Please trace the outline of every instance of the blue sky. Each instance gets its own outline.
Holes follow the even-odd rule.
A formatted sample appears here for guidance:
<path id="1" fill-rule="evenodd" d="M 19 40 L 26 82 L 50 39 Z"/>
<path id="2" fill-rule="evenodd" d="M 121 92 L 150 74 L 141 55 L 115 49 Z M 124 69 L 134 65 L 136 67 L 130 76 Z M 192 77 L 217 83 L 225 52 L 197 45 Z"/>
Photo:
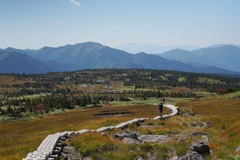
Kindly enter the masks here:
<path id="1" fill-rule="evenodd" d="M 53 46 L 53 47 L 90 41 L 98 42 L 112 47 L 131 42 L 142 44 L 157 44 L 162 46 L 185 45 L 193 45 L 201 47 L 208 46 L 214 44 L 240 44 L 240 0 L 0 0 L 0 48 L 4 48 L 8 47 L 36 49 L 45 46 Z"/>

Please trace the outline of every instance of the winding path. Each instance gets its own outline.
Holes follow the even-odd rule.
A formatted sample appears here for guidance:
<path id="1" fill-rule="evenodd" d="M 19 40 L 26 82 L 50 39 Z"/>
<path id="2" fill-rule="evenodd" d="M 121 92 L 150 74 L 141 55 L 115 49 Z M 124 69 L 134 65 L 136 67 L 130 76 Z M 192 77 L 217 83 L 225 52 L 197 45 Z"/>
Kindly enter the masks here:
<path id="1" fill-rule="evenodd" d="M 135 118 L 135 119 L 127 121 L 128 122 L 123 122 L 115 126 L 106 126 L 96 129 L 97 130 L 84 129 L 77 131 L 70 131 L 60 132 L 53 134 L 49 135 L 45 138 L 37 149 L 36 151 L 28 153 L 28 155 L 22 160 L 53 160 L 57 159 L 60 152 L 61 152 L 63 141 L 75 135 L 79 135 L 88 132 L 102 132 L 108 130 L 114 129 L 114 128 L 118 129 L 123 128 L 130 124 L 135 124 L 133 123 L 141 122 L 145 120 L 150 120 L 151 118 Z M 172 113 L 165 115 L 164 114 L 162 118 L 165 118 L 173 116 L 177 114 L 179 110 L 178 108 L 173 105 L 167 104 L 166 104 L 163 106 L 173 111 L 172 112 Z M 157 116 L 151 119 L 153 120 L 157 120 L 161 118 L 160 116 Z"/>

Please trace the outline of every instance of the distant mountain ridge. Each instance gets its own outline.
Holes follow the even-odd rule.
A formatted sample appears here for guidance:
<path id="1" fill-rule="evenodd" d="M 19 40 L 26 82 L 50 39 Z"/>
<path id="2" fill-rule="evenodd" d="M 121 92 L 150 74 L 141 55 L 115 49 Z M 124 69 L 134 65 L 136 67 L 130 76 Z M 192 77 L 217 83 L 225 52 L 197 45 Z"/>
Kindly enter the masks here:
<path id="1" fill-rule="evenodd" d="M 115 48 L 131 53 L 136 53 L 143 52 L 153 54 L 157 54 L 162 53 L 178 48 L 186 50 L 194 50 L 198 49 L 198 47 L 190 45 L 186 45 L 170 46 L 162 46 L 154 44 L 147 44 L 143 45 L 135 43 L 125 43 L 127 44 L 120 45 L 115 47 Z"/>
<path id="2" fill-rule="evenodd" d="M 74 45 L 69 45 L 53 48 L 55 47 L 44 47 L 38 50 L 22 50 L 11 48 L 4 49 L 0 50 L 0 52 L 5 53 L 10 53 L 11 57 L 16 57 L 9 59 L 6 63 L 6 59 L 2 58 L 0 65 L 1 68 L 4 68 L 4 72 L 0 70 L 1 73 L 24 73 L 24 70 L 16 70 L 16 72 L 12 69 L 8 72 L 8 68 L 14 68 L 13 65 L 26 66 L 33 69 L 31 71 L 27 70 L 26 73 L 43 73 L 57 71 L 69 71 L 85 69 L 94 69 L 117 68 L 128 68 L 151 69 L 172 70 L 190 72 L 216 73 L 227 74 L 238 74 L 238 73 L 218 68 L 214 66 L 195 66 L 178 61 L 174 60 L 169 60 L 160 56 L 152 54 L 147 54 L 142 52 L 137 54 L 131 54 L 127 52 L 117 49 L 112 48 L 93 42 L 87 42 L 83 43 L 79 43 Z M 175 50 L 175 52 L 178 51 L 188 54 L 189 51 L 179 50 Z M 9 63 L 11 59 L 13 62 Z M 23 62 L 23 56 L 25 60 Z M 11 66 L 6 66 L 9 64 Z M 1 54 L 0 59 L 1 61 Z"/>
<path id="3" fill-rule="evenodd" d="M 0 73 L 41 73 L 48 72 L 51 70 L 45 64 L 39 61 L 24 54 L 15 53 L 11 52 L 12 53 L 4 52 L 0 51 Z"/>
<path id="4" fill-rule="evenodd" d="M 224 69 L 233 71 L 240 72 L 240 65 L 239 61 L 240 57 L 240 48 L 236 46 L 232 45 L 216 45 L 209 47 L 191 51 L 181 50 L 172 50 L 158 55 L 160 56 L 170 60 L 175 60 L 190 64 L 196 66 L 213 66 Z"/>
<path id="5" fill-rule="evenodd" d="M 67 64 L 68 65 L 64 64 L 53 61 L 44 61 L 38 60 L 29 56 L 25 54 L 21 54 L 14 52 L 7 52 L 0 50 L 0 73 L 18 73 L 35 74 L 51 72 L 58 71 L 69 71 L 77 69 L 75 67 L 75 66 Z"/>

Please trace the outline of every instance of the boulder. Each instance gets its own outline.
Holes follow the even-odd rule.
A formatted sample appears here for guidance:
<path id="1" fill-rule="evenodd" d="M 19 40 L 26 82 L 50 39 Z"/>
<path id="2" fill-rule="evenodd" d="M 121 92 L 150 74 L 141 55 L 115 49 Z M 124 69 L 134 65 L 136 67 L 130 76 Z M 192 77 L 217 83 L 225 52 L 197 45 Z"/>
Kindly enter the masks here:
<path id="1" fill-rule="evenodd" d="M 169 136 L 163 135 L 142 135 L 138 137 L 139 140 L 143 142 L 154 142 L 163 141 L 167 141 L 171 138 Z"/>
<path id="2" fill-rule="evenodd" d="M 124 137 L 122 141 L 123 143 L 128 144 L 141 144 L 142 142 L 138 140 L 130 138 L 128 138 Z"/>
<path id="3" fill-rule="evenodd" d="M 209 139 L 207 135 L 203 135 L 202 137 L 202 141 L 206 143 L 209 142 Z"/>
<path id="4" fill-rule="evenodd" d="M 135 140 L 139 140 L 138 137 L 137 133 L 135 132 L 131 132 L 127 130 L 125 130 L 125 131 L 117 133 L 112 137 L 117 138 L 121 138 L 119 139 L 126 138 L 130 138 Z"/>
<path id="5" fill-rule="evenodd" d="M 196 142 L 192 144 L 189 151 L 191 152 L 192 151 L 197 153 L 203 156 L 209 156 L 210 154 L 210 149 L 208 145 L 207 144 L 203 144 L 205 143 L 201 141 L 200 142 Z"/>
<path id="6" fill-rule="evenodd" d="M 204 157 L 209 156 L 210 156 L 210 150 L 208 145 L 201 141 L 200 141 L 193 143 L 190 147 L 190 149 L 189 149 L 187 154 L 185 156 L 181 157 L 180 157 L 176 160 L 204 160 Z"/>
<path id="7" fill-rule="evenodd" d="M 190 134 L 192 135 L 190 136 L 200 136 L 207 135 L 207 133 L 199 132 L 194 132 Z"/>

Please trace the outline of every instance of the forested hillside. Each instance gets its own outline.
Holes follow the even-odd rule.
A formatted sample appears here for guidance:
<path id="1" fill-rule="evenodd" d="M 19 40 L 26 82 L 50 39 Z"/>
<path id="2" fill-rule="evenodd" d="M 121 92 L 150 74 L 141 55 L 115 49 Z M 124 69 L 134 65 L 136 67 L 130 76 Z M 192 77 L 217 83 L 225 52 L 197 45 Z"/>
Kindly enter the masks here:
<path id="1" fill-rule="evenodd" d="M 200 93 L 207 92 L 210 94 L 221 94 L 234 92 L 240 90 L 239 78 L 234 78 L 222 76 L 205 74 L 197 74 L 181 72 L 152 70 L 120 69 L 110 69 L 106 70 L 85 70 L 73 72 L 68 72 L 54 73 L 35 75 L 23 75 L 17 74 L 0 76 L 0 104 L 1 110 L 0 114 L 12 117 L 23 117 L 26 113 L 43 114 L 59 110 L 72 109 L 80 107 L 93 106 L 100 106 L 106 103 L 120 101 L 145 100 L 152 97 L 158 98 L 163 97 L 178 97 L 199 98 L 204 96 Z"/>

